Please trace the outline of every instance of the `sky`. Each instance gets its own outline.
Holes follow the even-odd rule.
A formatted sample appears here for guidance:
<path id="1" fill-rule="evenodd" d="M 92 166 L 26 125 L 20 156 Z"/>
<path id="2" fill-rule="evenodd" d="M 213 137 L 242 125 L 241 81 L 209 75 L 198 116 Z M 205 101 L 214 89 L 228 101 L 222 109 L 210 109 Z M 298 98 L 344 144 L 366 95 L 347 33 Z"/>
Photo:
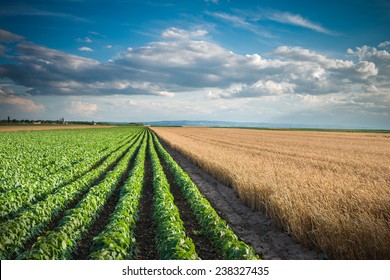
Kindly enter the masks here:
<path id="1" fill-rule="evenodd" d="M 132 122 L 168 120 L 203 120 L 316 125 L 390 129 L 390 0 L 335 0 L 321 1 L 261 0 L 255 1 L 237 0 L 198 0 L 176 1 L 73 0 L 27 1 L 0 1 L 0 119 L 51 119 Z"/>

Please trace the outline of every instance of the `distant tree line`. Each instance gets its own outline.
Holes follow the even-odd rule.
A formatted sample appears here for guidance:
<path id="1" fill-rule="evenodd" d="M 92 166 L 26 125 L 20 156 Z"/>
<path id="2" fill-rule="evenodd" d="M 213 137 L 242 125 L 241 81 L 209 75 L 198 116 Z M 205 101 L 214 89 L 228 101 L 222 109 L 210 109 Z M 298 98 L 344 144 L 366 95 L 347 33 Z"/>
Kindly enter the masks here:
<path id="1" fill-rule="evenodd" d="M 63 117 L 57 120 L 35 120 L 23 119 L 19 120 L 15 119 L 11 119 L 9 116 L 5 119 L 0 120 L 0 125 L 13 124 L 60 124 L 65 125 L 69 124 L 84 125 L 121 125 L 140 126 L 144 126 L 144 124 L 142 123 L 137 123 L 133 122 L 127 123 L 103 122 L 87 121 L 66 121 Z"/>
<path id="2" fill-rule="evenodd" d="M 94 121 L 66 121 L 63 117 L 57 120 L 38 120 L 20 119 L 22 120 L 15 119 L 11 119 L 9 116 L 5 119 L 0 120 L 0 123 L 3 124 L 51 124 L 76 124 L 91 125 L 95 125 L 98 124 Z"/>

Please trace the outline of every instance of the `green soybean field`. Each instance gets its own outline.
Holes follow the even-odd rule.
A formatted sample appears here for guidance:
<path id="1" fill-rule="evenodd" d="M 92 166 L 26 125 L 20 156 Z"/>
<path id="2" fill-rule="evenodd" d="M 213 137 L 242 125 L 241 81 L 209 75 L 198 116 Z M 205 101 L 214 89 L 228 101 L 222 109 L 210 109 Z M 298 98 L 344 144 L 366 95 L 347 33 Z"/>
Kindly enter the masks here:
<path id="1" fill-rule="evenodd" d="M 260 259 L 252 247 L 240 240 L 229 225 L 223 220 L 187 174 L 160 143 L 153 131 L 146 127 L 119 126 L 110 128 L 4 132 L 0 134 L 0 259 L 36 259 L 40 260 L 61 259 L 121 260 L 132 259 L 169 259 L 178 260 L 217 259 Z"/>

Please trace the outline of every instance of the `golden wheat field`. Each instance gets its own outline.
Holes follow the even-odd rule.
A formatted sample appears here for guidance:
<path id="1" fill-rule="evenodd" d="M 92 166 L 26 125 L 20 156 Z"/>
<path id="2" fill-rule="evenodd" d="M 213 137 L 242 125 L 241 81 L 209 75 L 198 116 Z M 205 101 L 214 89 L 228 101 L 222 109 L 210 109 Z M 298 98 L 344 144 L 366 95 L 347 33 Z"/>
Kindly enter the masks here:
<path id="1" fill-rule="evenodd" d="M 255 208 L 266 212 L 298 241 L 307 246 L 316 246 L 325 252 L 329 258 L 340 259 L 390 259 L 390 134 L 364 133 L 262 130 L 207 128 L 152 128 L 163 141 L 189 158 L 220 181 L 233 187 L 243 202 Z"/>

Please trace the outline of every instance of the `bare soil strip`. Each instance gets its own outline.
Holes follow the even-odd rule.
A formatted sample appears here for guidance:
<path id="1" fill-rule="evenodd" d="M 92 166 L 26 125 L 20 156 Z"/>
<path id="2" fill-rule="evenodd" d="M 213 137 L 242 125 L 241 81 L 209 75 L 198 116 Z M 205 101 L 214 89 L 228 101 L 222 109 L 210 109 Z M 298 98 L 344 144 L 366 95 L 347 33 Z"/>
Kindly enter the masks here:
<path id="1" fill-rule="evenodd" d="M 164 147 L 191 178 L 208 200 L 222 218 L 225 219 L 239 238 L 248 244 L 254 247 L 255 251 L 264 259 L 288 259 L 292 260 L 315 259 L 327 259 L 326 255 L 317 249 L 309 249 L 304 247 L 298 243 L 282 229 L 276 225 L 274 221 L 264 213 L 253 210 L 243 204 L 234 192 L 234 190 L 224 185 L 198 167 L 178 152 L 170 147 L 160 139 Z"/>
<path id="2" fill-rule="evenodd" d="M 155 226 L 153 220 L 152 214 L 153 196 L 153 179 L 152 168 L 149 154 L 147 151 L 145 161 L 145 174 L 141 199 L 139 206 L 138 220 L 136 225 L 135 234 L 139 252 L 135 257 L 135 259 L 140 260 L 154 260 L 158 259 L 156 247 L 155 235 Z M 148 152 L 149 147 L 147 147 Z"/>
<path id="3" fill-rule="evenodd" d="M 181 219 L 183 221 L 186 233 L 193 241 L 195 246 L 195 249 L 199 257 L 203 260 L 217 260 L 222 259 L 218 253 L 209 239 L 202 233 L 202 228 L 197 221 L 192 211 L 188 202 L 185 198 L 183 194 L 175 182 L 174 178 L 172 174 L 163 159 L 159 157 L 161 163 L 165 174 L 169 183 L 171 192 L 174 197 L 174 204 L 178 207 Z"/>

